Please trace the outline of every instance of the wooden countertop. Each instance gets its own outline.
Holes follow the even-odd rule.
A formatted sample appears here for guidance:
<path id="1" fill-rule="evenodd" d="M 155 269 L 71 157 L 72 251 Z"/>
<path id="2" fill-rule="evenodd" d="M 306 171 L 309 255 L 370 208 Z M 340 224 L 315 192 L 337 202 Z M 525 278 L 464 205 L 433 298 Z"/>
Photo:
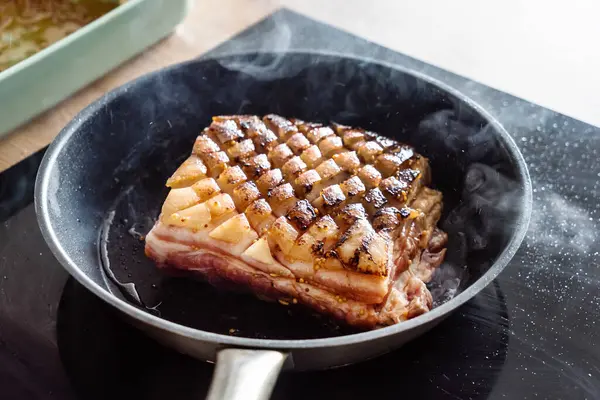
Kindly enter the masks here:
<path id="1" fill-rule="evenodd" d="M 200 55 L 273 12 L 279 7 L 275 3 L 267 1 L 221 0 L 210 1 L 201 0 L 193 0 L 193 4 L 187 17 L 172 35 L 148 49 L 144 52 L 62 102 L 57 106 L 17 129 L 0 140 L 0 171 L 4 170 L 49 144 L 64 126 L 83 108 L 107 92 L 139 76 L 171 64 L 183 61 Z M 252 3 L 243 13 L 237 12 L 242 3 Z"/>
<path id="2" fill-rule="evenodd" d="M 76 113 L 109 90 L 150 71 L 191 58 L 203 53 L 283 6 L 364 37 L 372 41 L 571 116 L 600 126 L 600 97 L 596 96 L 600 88 L 600 57 L 590 44 L 600 35 L 600 25 L 593 20 L 600 10 L 600 3 L 590 0 L 576 0 L 566 5 L 560 2 L 508 0 L 495 4 L 473 0 L 462 0 L 458 3 L 441 0 L 425 0 L 418 2 L 391 0 L 370 0 L 368 6 L 361 0 L 193 0 L 190 13 L 174 34 L 82 90 L 49 111 L 0 140 L 0 172 L 47 145 Z"/>

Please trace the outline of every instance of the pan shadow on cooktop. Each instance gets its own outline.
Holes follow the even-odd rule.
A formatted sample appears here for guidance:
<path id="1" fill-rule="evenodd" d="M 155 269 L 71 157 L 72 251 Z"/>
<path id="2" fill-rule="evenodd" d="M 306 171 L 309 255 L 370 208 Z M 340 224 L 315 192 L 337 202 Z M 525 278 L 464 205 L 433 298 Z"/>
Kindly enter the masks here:
<path id="1" fill-rule="evenodd" d="M 370 361 L 329 371 L 282 373 L 272 398 L 277 399 L 335 398 L 356 399 L 372 396 L 396 396 L 416 393 L 421 398 L 457 398 L 484 399 L 490 393 L 505 361 L 508 342 L 508 318 L 505 301 L 498 285 L 496 281 L 436 328 L 397 351 Z M 62 361 L 75 390 L 84 399 L 129 398 L 160 399 L 166 398 L 189 399 L 203 398 L 208 389 L 213 369 L 212 365 L 191 358 L 161 346 L 128 324 L 112 309 L 71 278 L 66 285 L 59 307 L 57 326 L 58 345 Z"/>

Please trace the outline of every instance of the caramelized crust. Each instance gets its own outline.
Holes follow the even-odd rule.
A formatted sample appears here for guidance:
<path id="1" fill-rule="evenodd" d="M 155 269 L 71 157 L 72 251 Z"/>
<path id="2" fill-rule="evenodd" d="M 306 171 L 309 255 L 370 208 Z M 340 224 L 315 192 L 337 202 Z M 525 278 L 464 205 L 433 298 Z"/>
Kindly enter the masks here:
<path id="1" fill-rule="evenodd" d="M 266 172 L 270 170 L 271 166 L 269 162 L 266 154 L 259 154 L 239 160 L 239 164 L 249 179 L 255 179 L 260 177 Z"/>

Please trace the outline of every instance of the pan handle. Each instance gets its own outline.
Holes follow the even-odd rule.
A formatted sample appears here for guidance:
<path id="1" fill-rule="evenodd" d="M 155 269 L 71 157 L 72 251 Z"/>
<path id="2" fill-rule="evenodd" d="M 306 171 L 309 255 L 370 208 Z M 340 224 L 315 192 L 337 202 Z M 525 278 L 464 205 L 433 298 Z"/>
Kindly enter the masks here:
<path id="1" fill-rule="evenodd" d="M 271 394 L 282 366 L 289 354 L 271 350 L 260 350 L 228 348 L 219 351 L 217 355 L 217 363 L 208 395 L 206 400 L 268 400 Z"/>

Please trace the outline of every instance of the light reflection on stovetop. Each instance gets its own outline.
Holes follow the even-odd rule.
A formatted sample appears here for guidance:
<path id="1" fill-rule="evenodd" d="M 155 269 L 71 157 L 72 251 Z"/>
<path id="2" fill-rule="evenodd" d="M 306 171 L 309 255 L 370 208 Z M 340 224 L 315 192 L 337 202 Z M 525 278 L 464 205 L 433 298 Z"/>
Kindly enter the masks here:
<path id="1" fill-rule="evenodd" d="M 364 363 L 329 371 L 284 373 L 280 378 L 272 399 L 329 399 L 333 398 L 358 399 L 374 396 L 397 397 L 418 388 L 419 398 L 458 398 L 483 399 L 490 393 L 505 361 L 508 343 L 508 317 L 504 298 L 497 283 L 493 283 L 434 330 L 397 351 Z M 57 335 L 59 351 L 66 373 L 80 397 L 86 399 L 127 398 L 161 399 L 165 398 L 190 399 L 203 398 L 207 391 L 212 372 L 211 365 L 177 353 L 158 344 L 128 324 L 111 308 L 71 278 L 66 284 L 60 303 L 57 320 Z"/>

